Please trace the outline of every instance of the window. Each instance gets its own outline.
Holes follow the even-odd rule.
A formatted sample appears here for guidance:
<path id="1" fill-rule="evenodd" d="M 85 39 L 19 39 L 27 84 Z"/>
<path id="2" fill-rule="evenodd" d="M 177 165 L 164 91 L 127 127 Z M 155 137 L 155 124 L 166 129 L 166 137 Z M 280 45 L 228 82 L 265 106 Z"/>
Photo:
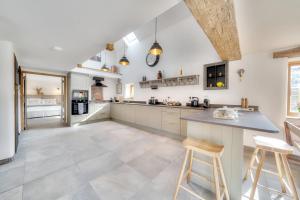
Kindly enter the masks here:
<path id="1" fill-rule="evenodd" d="M 298 62 L 291 62 L 289 63 L 288 76 L 288 115 L 291 116 L 300 116 L 300 61 Z"/>
<path id="2" fill-rule="evenodd" d="M 130 33 L 123 38 L 123 39 L 127 45 L 128 46 L 129 46 L 137 42 L 138 42 L 138 40 L 135 34 L 133 33 L 135 32 L 132 32 Z"/>
<path id="3" fill-rule="evenodd" d="M 130 84 L 125 84 L 125 99 L 133 99 L 134 95 L 134 83 L 128 83 Z"/>

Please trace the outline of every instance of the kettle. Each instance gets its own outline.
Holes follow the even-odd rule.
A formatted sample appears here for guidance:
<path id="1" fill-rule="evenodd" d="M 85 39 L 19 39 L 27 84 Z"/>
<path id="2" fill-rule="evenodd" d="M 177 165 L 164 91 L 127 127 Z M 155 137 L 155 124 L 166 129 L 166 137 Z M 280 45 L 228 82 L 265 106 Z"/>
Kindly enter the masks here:
<path id="1" fill-rule="evenodd" d="M 197 97 L 192 97 L 191 104 L 192 107 L 198 107 L 199 105 L 199 98 Z"/>
<path id="2" fill-rule="evenodd" d="M 210 104 L 209 99 L 204 99 L 203 104 L 204 109 L 205 108 L 209 108 L 210 105 L 208 104 Z"/>

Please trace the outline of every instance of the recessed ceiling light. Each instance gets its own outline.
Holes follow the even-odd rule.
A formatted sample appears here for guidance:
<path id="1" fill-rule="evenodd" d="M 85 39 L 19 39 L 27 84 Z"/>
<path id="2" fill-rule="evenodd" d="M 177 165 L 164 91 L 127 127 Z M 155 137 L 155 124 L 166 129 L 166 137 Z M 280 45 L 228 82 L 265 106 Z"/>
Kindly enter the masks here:
<path id="1" fill-rule="evenodd" d="M 59 46 L 53 46 L 51 49 L 54 51 L 63 51 L 63 48 Z"/>

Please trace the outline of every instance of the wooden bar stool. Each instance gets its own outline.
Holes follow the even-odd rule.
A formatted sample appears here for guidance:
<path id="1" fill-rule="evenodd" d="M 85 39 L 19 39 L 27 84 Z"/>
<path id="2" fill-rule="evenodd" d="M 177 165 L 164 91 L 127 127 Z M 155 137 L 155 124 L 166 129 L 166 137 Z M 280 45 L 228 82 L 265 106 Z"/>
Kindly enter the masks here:
<path id="1" fill-rule="evenodd" d="M 191 175 L 196 175 L 194 176 L 214 184 L 216 192 L 216 200 L 222 200 L 225 194 L 226 199 L 229 200 L 229 194 L 222 165 L 221 161 L 221 157 L 224 150 L 224 146 L 209 143 L 205 141 L 191 138 L 188 138 L 183 141 L 183 144 L 186 149 L 186 153 L 184 161 L 178 179 L 176 190 L 174 196 L 174 200 L 176 200 L 180 189 L 182 189 L 191 194 L 197 198 L 204 200 L 204 198 L 197 194 L 193 191 L 182 185 L 183 178 L 189 182 L 191 178 Z M 214 181 L 209 181 L 209 178 L 203 176 L 197 173 L 192 171 L 193 160 L 194 161 L 204 164 L 213 168 Z M 212 163 L 198 159 L 198 158 L 194 157 L 194 152 L 196 152 L 206 156 L 212 159 Z M 188 162 L 189 164 L 188 168 L 186 172 L 186 166 Z M 221 178 L 221 184 L 220 184 L 220 176 Z"/>
<path id="2" fill-rule="evenodd" d="M 260 136 L 255 136 L 254 139 L 256 146 L 256 148 L 251 158 L 250 163 L 246 172 L 244 179 L 245 182 L 251 172 L 252 176 L 252 169 L 256 169 L 255 177 L 252 184 L 252 188 L 250 196 L 250 200 L 253 200 L 255 193 L 257 185 L 263 188 L 271 191 L 276 193 L 280 195 L 284 195 L 289 196 L 287 193 L 287 188 L 291 196 L 294 200 L 299 200 L 294 180 L 287 158 L 288 155 L 293 153 L 293 148 L 288 144 L 284 141 L 278 139 Z M 278 176 L 281 186 L 282 192 L 259 184 L 258 183 L 261 171 Z M 276 165 L 277 169 L 277 173 L 269 170 L 263 169 L 265 158 L 266 152 L 274 153 L 275 157 Z M 257 161 L 258 166 L 256 167 L 254 166 Z M 258 158 L 258 154 L 261 154 L 260 159 Z M 285 177 L 287 180 L 286 182 Z"/>

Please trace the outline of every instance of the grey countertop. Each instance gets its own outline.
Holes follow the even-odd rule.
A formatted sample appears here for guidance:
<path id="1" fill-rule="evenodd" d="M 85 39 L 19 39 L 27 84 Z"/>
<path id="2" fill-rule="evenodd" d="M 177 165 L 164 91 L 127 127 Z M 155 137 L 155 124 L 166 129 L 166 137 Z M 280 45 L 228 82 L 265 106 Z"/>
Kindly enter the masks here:
<path id="1" fill-rule="evenodd" d="M 119 104 L 135 105 L 146 106 L 161 107 L 171 108 L 175 108 L 188 109 L 203 110 L 205 109 L 202 107 L 197 107 L 185 106 L 181 105 L 183 106 L 171 106 L 160 104 L 153 105 L 151 104 L 141 103 L 137 103 L 121 102 L 123 103 L 116 102 L 112 102 L 110 103 Z"/>
<path id="2" fill-rule="evenodd" d="M 273 133 L 278 133 L 279 129 L 266 117 L 264 115 L 257 111 L 253 112 L 239 111 L 239 118 L 234 120 L 217 119 L 213 117 L 213 112 L 215 109 L 210 108 L 212 109 L 207 109 L 197 113 L 184 117 L 180 118 L 182 119 L 190 121 L 200 122 L 219 125 L 234 127 L 258 131 Z"/>

